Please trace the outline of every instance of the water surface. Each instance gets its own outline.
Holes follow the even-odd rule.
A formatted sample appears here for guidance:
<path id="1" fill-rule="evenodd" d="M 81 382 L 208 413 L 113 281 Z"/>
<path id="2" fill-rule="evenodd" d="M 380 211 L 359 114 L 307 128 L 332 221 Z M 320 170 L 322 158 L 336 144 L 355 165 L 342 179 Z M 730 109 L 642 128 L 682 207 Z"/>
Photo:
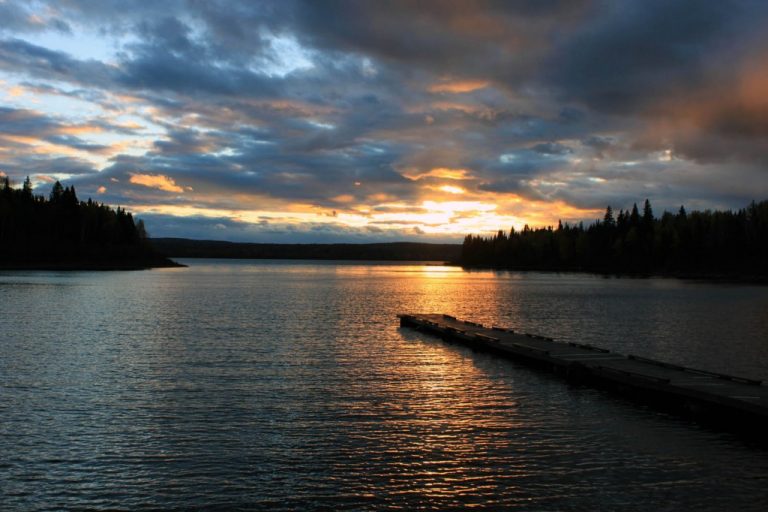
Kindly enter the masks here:
<path id="1" fill-rule="evenodd" d="M 655 279 L 615 279 L 584 275 L 463 271 L 457 268 L 417 265 L 189 260 L 190 268 L 131 272 L 0 272 L 0 510 L 241 508 L 246 509 L 447 509 L 471 506 L 528 510 L 764 510 L 768 505 L 768 452 L 739 439 L 595 390 L 570 386 L 557 378 L 398 327 L 398 312 L 439 312 L 552 336 L 563 341 L 587 341 L 618 351 L 758 378 L 768 378 L 768 287 Z"/>

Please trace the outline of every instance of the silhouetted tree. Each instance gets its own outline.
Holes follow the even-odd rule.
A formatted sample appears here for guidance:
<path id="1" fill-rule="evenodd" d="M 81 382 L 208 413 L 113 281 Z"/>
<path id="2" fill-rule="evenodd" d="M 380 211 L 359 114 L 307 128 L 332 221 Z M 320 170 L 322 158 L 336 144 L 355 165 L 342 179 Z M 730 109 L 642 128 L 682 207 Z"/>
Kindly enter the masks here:
<path id="1" fill-rule="evenodd" d="M 651 205 L 649 200 L 646 199 L 644 204 L 643 215 L 642 220 L 644 225 L 649 226 L 653 224 L 654 219 Z"/>
<path id="2" fill-rule="evenodd" d="M 611 206 L 609 206 L 611 205 L 607 206 L 605 215 L 603 220 L 605 225 L 610 227 L 614 227 L 616 223 L 613 214 L 613 210 Z"/>
<path id="3" fill-rule="evenodd" d="M 33 195 L 32 192 L 32 188 L 33 188 L 29 177 L 28 175 L 23 183 L 22 190 L 22 194 L 24 198 L 31 199 Z"/>
<path id="4" fill-rule="evenodd" d="M 64 188 L 58 180 L 54 184 L 51 191 L 49 198 L 51 202 L 58 202 L 61 198 L 64 192 Z"/>
<path id="5" fill-rule="evenodd" d="M 79 202 L 74 186 L 65 187 L 57 180 L 53 185 L 48 198 L 33 195 L 31 180 L 26 178 L 20 190 L 14 190 L 6 176 L 0 185 L 0 262 L 21 262 L 27 264 L 38 262 L 69 262 L 130 261 L 158 258 L 147 241 L 146 229 L 142 221 L 135 222 L 131 214 L 120 208 L 115 209 L 91 201 Z"/>
<path id="6" fill-rule="evenodd" d="M 650 272 L 748 274 L 768 276 L 768 201 L 753 202 L 746 208 L 736 211 L 708 211 L 687 213 L 682 205 L 676 215 L 665 211 L 659 219 L 654 218 L 650 200 L 645 200 L 642 217 L 635 203 L 630 211 L 621 210 L 614 221 L 612 207 L 607 207 L 603 218 L 586 227 L 581 223 L 573 227 L 559 220 L 557 229 L 547 228 L 531 229 L 527 224 L 520 233 L 511 228 L 508 235 L 502 231 L 489 238 L 467 234 L 462 247 L 462 262 L 467 265 L 482 265 L 521 269 L 584 270 L 607 272 L 646 273 Z"/>

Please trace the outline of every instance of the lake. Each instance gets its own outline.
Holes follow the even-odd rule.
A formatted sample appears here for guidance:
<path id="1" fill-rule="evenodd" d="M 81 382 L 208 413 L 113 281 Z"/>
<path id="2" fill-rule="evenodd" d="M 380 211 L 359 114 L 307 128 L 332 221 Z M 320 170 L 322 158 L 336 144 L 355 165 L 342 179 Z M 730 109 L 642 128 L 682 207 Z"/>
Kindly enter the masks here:
<path id="1" fill-rule="evenodd" d="M 0 272 L 0 510 L 122 509 L 433 510 L 477 508 L 521 510 L 767 510 L 768 502 L 768 451 L 735 437 L 600 391 L 571 385 L 554 376 L 398 327 L 399 312 L 436 312 L 682 364 L 768 380 L 768 287 L 660 279 L 621 279 L 587 275 L 481 271 L 417 264 L 320 262 L 187 260 L 190 268 L 129 272 Z"/>

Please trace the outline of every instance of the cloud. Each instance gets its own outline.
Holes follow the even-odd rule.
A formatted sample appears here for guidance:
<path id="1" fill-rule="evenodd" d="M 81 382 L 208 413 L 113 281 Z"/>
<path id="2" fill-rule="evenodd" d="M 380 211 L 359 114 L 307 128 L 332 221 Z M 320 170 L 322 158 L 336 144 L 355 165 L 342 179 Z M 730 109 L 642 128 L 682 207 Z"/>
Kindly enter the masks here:
<path id="1" fill-rule="evenodd" d="M 434 84 L 429 87 L 429 91 L 435 93 L 449 93 L 456 94 L 472 92 L 486 87 L 489 85 L 488 81 L 482 80 L 466 80 L 464 81 L 447 81 Z"/>
<path id="2" fill-rule="evenodd" d="M 183 193 L 184 189 L 176 184 L 174 180 L 164 175 L 155 175 L 134 173 L 136 174 L 132 174 L 128 182 L 151 188 L 154 188 L 168 192 Z"/>
<path id="3" fill-rule="evenodd" d="M 62 32 L 71 32 L 71 28 L 68 23 L 56 16 L 51 14 L 51 12 L 45 13 L 35 12 L 29 9 L 29 6 L 20 3 L 6 2 L 0 2 L 0 19 L 4 20 L 0 28 L 0 33 L 17 31 L 28 32 L 38 32 L 48 30 L 52 30 Z"/>
<path id="4" fill-rule="evenodd" d="M 110 87 L 116 74 L 116 68 L 107 64 L 92 60 L 82 60 L 72 57 L 66 53 L 42 47 L 17 38 L 0 40 L 0 70 L 13 73 L 23 70 L 25 74 L 37 79 L 60 80 L 64 82 L 91 86 Z"/>
<path id="5" fill-rule="evenodd" d="M 403 175 L 411 179 L 417 180 L 427 178 L 435 178 L 453 180 L 464 180 L 469 179 L 469 171 L 465 169 L 434 168 L 427 171 L 411 170 L 410 169 L 403 172 Z"/>
<path id="6" fill-rule="evenodd" d="M 696 88 L 706 79 L 710 70 L 722 62 L 722 50 L 745 24 L 750 24 L 745 15 L 759 6 L 753 2 L 709 2 L 704 5 L 695 1 L 675 1 L 654 0 L 641 3 L 620 0 L 609 4 L 595 4 L 594 15 L 574 31 L 571 37 L 563 38 L 553 53 L 545 74 L 565 98 L 583 101 L 592 108 L 614 112 L 635 112 L 647 106 L 657 98 L 666 96 L 683 88 Z"/>

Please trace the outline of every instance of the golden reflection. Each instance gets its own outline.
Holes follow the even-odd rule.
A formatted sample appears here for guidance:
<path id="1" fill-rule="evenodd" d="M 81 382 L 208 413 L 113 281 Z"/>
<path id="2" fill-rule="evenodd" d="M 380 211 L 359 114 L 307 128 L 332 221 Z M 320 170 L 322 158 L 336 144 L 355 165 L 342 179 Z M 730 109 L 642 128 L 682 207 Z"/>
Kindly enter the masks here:
<path id="1" fill-rule="evenodd" d="M 408 329 L 400 329 L 401 342 L 376 356 L 383 358 L 382 363 L 393 374 L 390 382 L 398 384 L 397 392 L 410 406 L 399 413 L 390 425 L 389 435 L 384 437 L 394 453 L 423 454 L 422 463 L 411 463 L 404 469 L 422 496 L 459 499 L 464 495 L 476 493 L 488 484 L 487 476 L 468 474 L 467 469 L 504 451 L 510 441 L 506 433 L 526 426 L 514 411 L 516 404 L 508 383 L 491 374 L 479 359 L 469 351 Z M 469 276 L 458 267 L 421 265 L 412 267 L 413 272 L 408 287 L 415 294 L 408 306 L 427 312 L 443 312 L 493 323 L 490 319 L 478 317 L 477 312 L 466 309 L 483 307 L 477 304 L 467 305 L 466 292 Z M 499 284 L 491 272 L 472 274 L 472 287 L 488 287 L 487 293 L 492 296 Z M 528 469 L 521 464 L 514 471 L 524 474 Z"/>
<path id="2" fill-rule="evenodd" d="M 488 485 L 487 476 L 473 475 L 468 470 L 504 451 L 510 441 L 508 436 L 500 434 L 524 426 L 513 412 L 516 405 L 506 381 L 494 377 L 472 353 L 409 329 L 399 329 L 397 338 L 379 347 L 371 347 L 371 363 L 368 376 L 388 388 L 386 394 L 394 398 L 386 403 L 366 403 L 357 405 L 350 413 L 378 417 L 378 455 L 389 458 L 391 465 L 403 460 L 398 470 L 400 476 L 407 476 L 413 487 L 402 492 L 417 492 L 421 496 L 458 499 Z M 414 265 L 399 267 L 411 276 L 408 287 L 415 296 L 408 305 L 424 311 L 458 312 L 461 294 L 456 292 L 466 286 L 466 274 L 456 267 L 442 266 Z M 350 375 L 351 385 L 356 386 L 354 376 Z"/>
<path id="3" fill-rule="evenodd" d="M 423 265 L 420 269 L 424 277 L 430 278 L 431 279 L 448 277 L 452 274 L 460 273 L 463 272 L 462 268 L 457 266 L 435 265 Z"/>

